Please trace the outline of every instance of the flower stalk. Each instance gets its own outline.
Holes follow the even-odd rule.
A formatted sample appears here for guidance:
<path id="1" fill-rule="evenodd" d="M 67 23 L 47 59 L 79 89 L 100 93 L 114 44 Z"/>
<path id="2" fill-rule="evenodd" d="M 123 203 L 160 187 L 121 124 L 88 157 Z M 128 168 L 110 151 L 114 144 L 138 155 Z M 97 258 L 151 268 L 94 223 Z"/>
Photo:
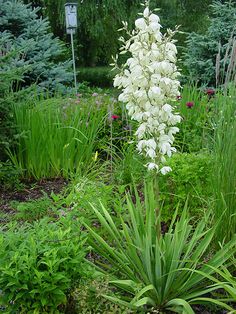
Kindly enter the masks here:
<path id="1" fill-rule="evenodd" d="M 122 90 L 118 101 L 125 102 L 130 118 L 138 122 L 139 126 L 135 134 L 138 140 L 137 146 L 137 150 L 148 158 L 147 168 L 165 174 L 172 169 L 165 165 L 167 156 L 169 157 L 177 150 L 173 146 L 174 136 L 179 130 L 176 124 L 180 122 L 181 118 L 179 114 L 175 112 L 175 107 L 172 105 L 180 95 L 179 91 L 180 85 L 178 78 L 180 74 L 175 63 L 177 60 L 176 56 L 177 52 L 175 42 L 172 38 L 176 31 L 169 30 L 163 35 L 160 30 L 161 29 L 160 20 L 158 16 L 150 11 L 147 2 L 142 17 L 135 20 L 135 29 L 129 32 L 127 23 L 123 21 L 123 26 L 122 30 L 125 30 L 129 38 L 127 41 L 123 37 L 119 38 L 122 43 L 120 54 L 127 54 L 131 55 L 121 68 L 117 65 L 118 56 L 116 56 L 114 65 L 115 69 L 119 69 L 119 73 L 114 77 L 114 86 Z"/>

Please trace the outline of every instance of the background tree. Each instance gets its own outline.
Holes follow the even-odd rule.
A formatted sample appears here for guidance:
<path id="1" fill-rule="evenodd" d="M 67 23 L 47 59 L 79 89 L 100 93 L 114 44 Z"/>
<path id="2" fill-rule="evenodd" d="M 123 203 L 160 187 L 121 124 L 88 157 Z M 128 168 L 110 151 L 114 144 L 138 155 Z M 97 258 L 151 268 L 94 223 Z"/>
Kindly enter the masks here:
<path id="1" fill-rule="evenodd" d="M 78 13 L 79 25 L 76 40 L 77 55 L 80 65 L 92 66 L 97 65 L 106 65 L 110 63 L 112 55 L 116 54 L 118 50 L 118 37 L 121 35 L 116 31 L 121 27 L 121 23 L 124 19 L 129 22 L 131 29 L 137 14 L 141 9 L 140 4 L 141 0 L 75 0 L 78 4 Z M 208 6 L 213 0 L 200 0 L 196 2 L 195 0 L 150 0 L 150 8 L 161 8 L 159 13 L 162 23 L 164 29 L 169 28 L 173 28 L 177 25 L 181 25 L 182 32 L 193 32 L 191 31 L 203 32 L 207 27 L 209 21 L 208 16 L 209 8 Z M 26 4 L 32 2 L 33 6 L 42 6 L 41 15 L 48 16 L 53 33 L 66 41 L 64 21 L 64 5 L 67 0 L 32 0 L 24 0 Z M 179 35 L 179 46 L 183 45 L 187 35 Z"/>
<path id="2" fill-rule="evenodd" d="M 224 59 L 227 49 L 230 49 L 229 44 L 230 38 L 234 38 L 236 35 L 236 3 L 231 1 L 226 3 L 218 2 L 214 2 L 211 7 L 213 17 L 210 21 L 210 25 L 205 34 L 192 33 L 188 35 L 187 46 L 187 51 L 185 57 L 185 63 L 188 69 L 190 78 L 206 85 L 215 85 L 216 69 L 216 57 L 218 53 L 221 57 L 219 61 L 221 65 L 225 62 L 230 62 Z M 230 55 L 230 50 L 227 54 Z M 227 69 L 226 65 L 224 68 Z"/>

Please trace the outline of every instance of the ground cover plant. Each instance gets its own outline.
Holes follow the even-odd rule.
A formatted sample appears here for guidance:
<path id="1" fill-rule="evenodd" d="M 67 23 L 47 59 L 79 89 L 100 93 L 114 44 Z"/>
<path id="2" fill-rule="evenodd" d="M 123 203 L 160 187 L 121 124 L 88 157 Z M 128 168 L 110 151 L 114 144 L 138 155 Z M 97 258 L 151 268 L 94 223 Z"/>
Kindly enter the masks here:
<path id="1" fill-rule="evenodd" d="M 49 39 L 56 43 L 46 29 L 46 22 L 38 17 L 49 13 L 51 23 L 56 15 L 63 2 L 33 0 L 33 7 L 44 6 L 42 11 L 32 10 L 30 6 L 24 7 L 22 1 L 5 1 L 0 11 L 8 6 L 20 10 L 5 12 L 3 16 L 13 18 L 12 25 L 21 22 L 15 33 L 22 29 L 22 51 L 18 51 L 19 37 L 10 34 L 12 20 L 0 17 L 0 64 L 3 75 L 0 80 L 0 142 L 0 313 L 125 313 L 233 314 L 236 310 L 235 254 L 236 250 L 235 180 L 236 162 L 235 95 L 234 38 L 224 38 L 226 45 L 217 51 L 215 72 L 216 86 L 200 85 L 199 76 L 195 74 L 196 85 L 186 77 L 181 79 L 178 66 L 187 60 L 178 61 L 176 51 L 180 44 L 174 40 L 186 36 L 166 29 L 187 12 L 185 1 L 159 1 L 163 11 L 152 11 L 156 6 L 155 0 L 145 1 L 143 8 L 137 1 L 131 7 L 125 2 L 114 20 L 109 15 L 121 2 L 105 1 L 103 8 L 80 1 L 81 16 L 98 17 L 84 40 L 74 44 L 79 51 L 88 51 L 80 65 L 96 64 L 105 55 L 101 65 L 110 58 L 110 51 L 119 46 L 117 33 L 108 41 L 123 12 L 135 23 L 123 23 L 120 40 L 123 44 L 119 58 L 115 58 L 115 71 L 109 75 L 120 90 L 89 86 L 86 82 L 79 81 L 76 91 L 65 88 L 59 92 L 57 87 L 65 78 L 54 63 L 46 69 L 59 74 L 59 82 L 48 75 L 45 82 L 36 79 L 41 62 L 47 62 L 55 55 L 49 51 L 40 61 L 34 47 L 40 45 L 43 50 Z M 107 82 L 107 70 L 93 68 L 88 71 L 84 67 L 85 77 L 95 74 L 94 83 L 104 87 Z M 32 53 L 35 57 L 35 63 L 25 62 L 25 38 L 32 36 Z M 225 17 L 221 16 L 211 20 L 210 14 L 198 29 L 211 28 Z M 102 29 L 112 24 L 94 50 L 92 48 Z M 31 30 L 42 24 L 42 32 L 37 40 Z M 214 60 L 210 48 L 204 58 Z M 190 10 L 202 11 L 196 2 Z M 79 37 L 89 25 L 80 25 L 82 33 L 74 35 Z M 140 8 L 142 12 L 135 22 L 133 17 Z M 233 20 L 227 19 L 227 30 L 231 29 Z M 97 24 L 94 41 L 88 42 Z M 224 3 L 231 13 L 233 4 Z M 22 18 L 22 13 L 30 15 L 28 21 Z M 197 29 L 191 14 L 192 30 Z M 173 12 L 181 12 L 180 16 L 174 19 Z M 198 50 L 201 43 L 196 42 L 194 47 Z M 55 34 L 62 32 L 59 25 Z M 42 33 L 46 41 L 42 45 Z M 57 24 L 51 24 L 54 31 Z M 126 12 L 128 6 L 132 12 Z"/>

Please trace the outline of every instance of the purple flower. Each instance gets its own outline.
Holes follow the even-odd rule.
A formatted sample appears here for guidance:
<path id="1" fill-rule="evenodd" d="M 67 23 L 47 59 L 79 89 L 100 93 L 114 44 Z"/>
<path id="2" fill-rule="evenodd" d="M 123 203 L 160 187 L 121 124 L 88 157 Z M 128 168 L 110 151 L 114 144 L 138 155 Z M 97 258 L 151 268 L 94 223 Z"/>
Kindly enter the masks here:
<path id="1" fill-rule="evenodd" d="M 186 105 L 188 108 L 192 108 L 194 106 L 194 102 L 187 102 Z"/>
<path id="2" fill-rule="evenodd" d="M 93 93 L 92 95 L 93 97 L 97 97 L 98 95 L 98 93 Z"/>

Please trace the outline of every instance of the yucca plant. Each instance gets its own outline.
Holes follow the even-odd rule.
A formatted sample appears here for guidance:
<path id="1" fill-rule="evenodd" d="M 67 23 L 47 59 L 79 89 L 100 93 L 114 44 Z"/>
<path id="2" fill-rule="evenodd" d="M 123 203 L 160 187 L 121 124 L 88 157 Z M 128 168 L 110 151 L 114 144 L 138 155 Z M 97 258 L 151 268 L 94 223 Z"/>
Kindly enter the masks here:
<path id="1" fill-rule="evenodd" d="M 226 303 L 233 299 L 225 294 L 222 298 L 214 299 L 212 295 L 217 289 L 224 288 L 223 282 L 216 282 L 212 279 L 217 269 L 225 263 L 235 252 L 235 238 L 216 253 L 212 253 L 210 249 L 216 226 L 209 228 L 208 224 L 210 216 L 209 214 L 196 224 L 188 217 L 186 206 L 179 218 L 177 211 L 166 233 L 162 234 L 160 228 L 161 215 L 156 209 L 156 199 L 153 184 L 149 183 L 145 187 L 144 196 L 145 200 L 143 205 L 136 189 L 136 202 L 132 201 L 131 196 L 127 196 L 127 206 L 130 219 L 126 222 L 120 215 L 118 226 L 114 221 L 108 210 L 101 205 L 101 209 L 93 208 L 101 225 L 102 229 L 106 231 L 107 238 L 105 239 L 100 236 L 98 231 L 87 226 L 90 232 L 90 243 L 96 253 L 103 257 L 105 262 L 99 265 L 100 269 L 111 276 L 111 283 L 123 292 L 123 297 L 105 296 L 110 300 L 127 306 L 136 311 L 143 311 L 152 308 L 162 313 L 169 310 L 179 313 L 193 314 L 192 304 L 212 303 L 230 310 L 232 308 Z"/>

